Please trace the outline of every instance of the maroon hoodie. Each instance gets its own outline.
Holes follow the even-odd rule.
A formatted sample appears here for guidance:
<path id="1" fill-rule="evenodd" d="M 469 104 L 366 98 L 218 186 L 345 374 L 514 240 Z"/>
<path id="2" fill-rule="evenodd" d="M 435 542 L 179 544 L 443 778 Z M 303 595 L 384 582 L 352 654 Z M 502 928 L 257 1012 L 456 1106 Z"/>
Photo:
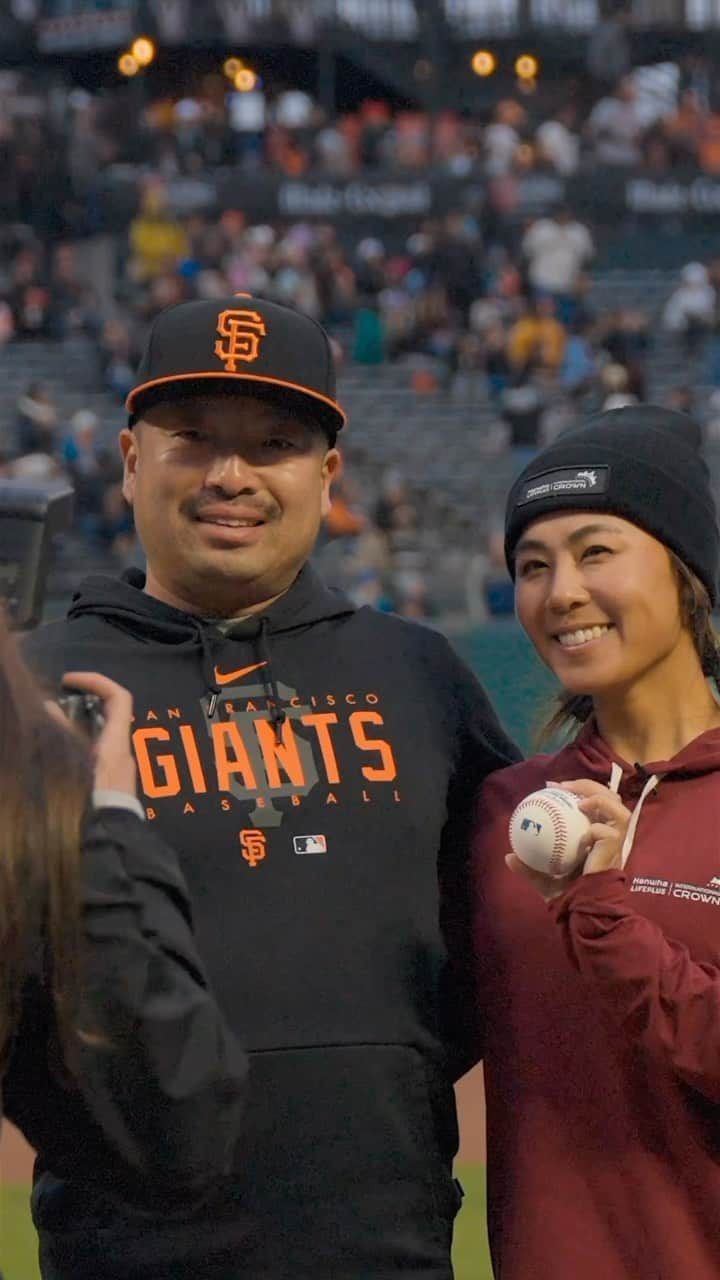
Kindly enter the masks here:
<path id="1" fill-rule="evenodd" d="M 486 1031 L 484 1052 L 488 1114 L 488 1224 L 496 1280 L 714 1280 L 720 1276 L 720 729 L 701 735 L 671 760 L 633 767 L 612 754 L 591 721 L 573 743 L 555 756 L 541 756 L 491 775 L 484 786 L 475 852 L 475 938 Z M 611 783 L 631 810 L 645 792 L 626 869 L 583 876 L 551 906 L 506 867 L 509 815 L 522 797 L 547 783 L 583 778 Z"/>

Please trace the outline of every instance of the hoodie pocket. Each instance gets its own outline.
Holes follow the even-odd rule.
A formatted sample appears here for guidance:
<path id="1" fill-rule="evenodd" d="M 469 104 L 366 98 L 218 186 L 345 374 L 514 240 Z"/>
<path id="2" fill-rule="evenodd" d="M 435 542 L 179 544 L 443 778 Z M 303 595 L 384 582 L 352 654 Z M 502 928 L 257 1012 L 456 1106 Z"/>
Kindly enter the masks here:
<path id="1" fill-rule="evenodd" d="M 153 1214 L 88 1195 L 84 1201 L 81 1187 L 51 1195 L 52 1177 L 35 1190 L 35 1221 L 41 1232 L 48 1277 L 57 1280 L 103 1276 L 103 1280 L 240 1280 L 366 1280 L 370 1277 L 411 1274 L 419 1280 L 452 1280 L 450 1253 L 453 1221 L 461 1199 L 450 1170 L 457 1141 L 453 1088 L 422 1054 L 407 1046 L 366 1044 L 265 1051 L 251 1054 L 248 1098 L 244 1126 L 238 1137 L 233 1175 L 209 1202 L 170 1215 Z"/>
<path id="2" fill-rule="evenodd" d="M 396 1045 L 352 1045 L 255 1053 L 251 1058 L 247 1135 L 238 1148 L 238 1189 L 251 1218 L 264 1223 L 285 1238 L 281 1248 L 331 1254 L 326 1263 L 345 1275 L 349 1264 L 357 1265 L 358 1276 L 421 1263 L 438 1266 L 449 1256 L 453 1220 L 459 1206 L 459 1195 L 450 1170 L 457 1139 L 453 1090 L 416 1049 Z"/>

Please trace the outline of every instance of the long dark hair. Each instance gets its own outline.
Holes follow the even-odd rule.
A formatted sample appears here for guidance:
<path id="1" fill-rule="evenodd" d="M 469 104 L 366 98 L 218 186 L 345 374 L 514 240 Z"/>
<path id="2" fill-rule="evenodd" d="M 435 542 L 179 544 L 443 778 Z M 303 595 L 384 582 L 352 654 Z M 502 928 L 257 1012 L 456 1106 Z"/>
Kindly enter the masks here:
<path id="1" fill-rule="evenodd" d="M 91 791 L 92 773 L 89 751 L 78 735 L 68 731 L 47 712 L 41 691 L 22 660 L 15 638 L 0 614 L 0 1067 L 4 1064 L 18 1020 L 23 983 L 33 958 L 32 943 L 43 931 L 49 947 L 50 982 L 60 1037 L 69 1052 L 73 1041 L 79 959 L 79 914 L 78 885 L 81 830 Z"/>
<path id="2" fill-rule="evenodd" d="M 692 570 L 673 553 L 669 552 L 671 564 L 677 580 L 680 612 L 683 624 L 689 631 L 705 676 L 720 682 L 720 640 L 712 625 L 712 606 L 707 588 Z M 554 740 L 571 738 L 589 718 L 593 710 L 593 701 L 589 695 L 573 694 L 564 691 L 557 696 L 551 716 L 542 727 L 538 735 L 538 745 L 545 745 Z"/>

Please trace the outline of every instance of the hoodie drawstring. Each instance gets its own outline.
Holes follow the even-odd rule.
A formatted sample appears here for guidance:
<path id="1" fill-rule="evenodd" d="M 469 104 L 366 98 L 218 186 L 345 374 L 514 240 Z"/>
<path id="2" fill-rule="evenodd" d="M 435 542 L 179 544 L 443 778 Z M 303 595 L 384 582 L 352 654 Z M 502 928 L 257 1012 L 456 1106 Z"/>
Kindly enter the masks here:
<path id="1" fill-rule="evenodd" d="M 209 695 L 207 713 L 208 719 L 213 719 L 221 689 L 216 676 L 211 643 L 205 627 L 199 622 L 197 632 L 202 654 L 202 666 L 203 676 Z"/>
<path id="2" fill-rule="evenodd" d="M 656 789 L 661 779 L 661 775 L 652 774 L 647 779 L 632 813 L 623 845 L 621 855 L 621 866 L 624 868 L 632 850 L 633 844 L 643 805 L 648 796 Z M 611 767 L 611 776 L 608 788 L 617 795 L 623 776 L 623 769 L 614 761 Z"/>
<path id="3" fill-rule="evenodd" d="M 286 718 L 286 712 L 280 705 L 280 696 L 273 668 L 268 637 L 269 618 L 261 617 L 258 632 L 252 639 L 262 664 L 263 678 L 268 697 L 270 716 L 276 739 L 280 743 L 282 736 L 281 730 Z M 211 640 L 204 625 L 198 620 L 197 633 L 202 652 L 203 677 L 210 696 L 208 700 L 207 715 L 210 720 L 214 717 L 221 689 L 217 679 L 213 659 Z"/>
<path id="4" fill-rule="evenodd" d="M 271 658 L 268 636 L 269 619 L 262 616 L 257 639 L 258 656 L 266 664 L 262 667 L 264 680 L 269 696 L 270 716 L 277 743 L 282 740 L 282 726 L 286 719 L 285 709 L 280 706 L 280 698 Z"/>

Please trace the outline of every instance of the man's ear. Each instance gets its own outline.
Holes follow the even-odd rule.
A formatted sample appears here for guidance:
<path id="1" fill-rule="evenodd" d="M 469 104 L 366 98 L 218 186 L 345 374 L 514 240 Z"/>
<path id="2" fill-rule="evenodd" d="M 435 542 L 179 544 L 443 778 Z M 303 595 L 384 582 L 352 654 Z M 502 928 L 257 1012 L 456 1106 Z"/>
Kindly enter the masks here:
<path id="1" fill-rule="evenodd" d="M 119 443 L 123 461 L 123 475 L 122 490 L 125 500 L 132 506 L 134 497 L 138 455 L 138 443 L 137 430 L 125 427 L 119 432 Z"/>
<path id="2" fill-rule="evenodd" d="M 331 506 L 331 486 L 334 479 L 339 475 L 341 468 L 341 456 L 338 448 L 331 448 L 326 453 L 323 460 L 322 471 L 321 513 L 323 517 L 327 516 Z"/>

